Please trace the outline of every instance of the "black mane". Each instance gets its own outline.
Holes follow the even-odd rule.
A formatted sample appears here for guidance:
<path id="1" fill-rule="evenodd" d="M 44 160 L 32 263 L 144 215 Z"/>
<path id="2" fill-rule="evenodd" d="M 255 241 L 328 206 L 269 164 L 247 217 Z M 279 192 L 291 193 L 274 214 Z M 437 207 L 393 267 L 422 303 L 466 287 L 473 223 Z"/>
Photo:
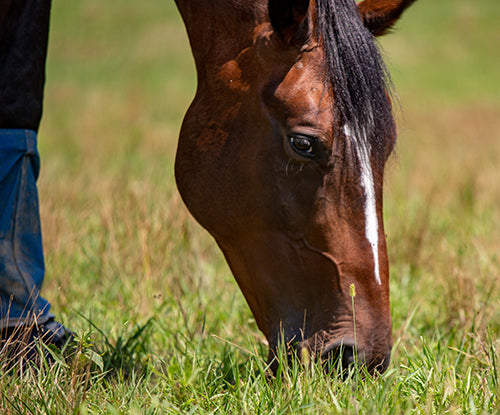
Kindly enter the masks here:
<path id="1" fill-rule="evenodd" d="M 355 145 L 360 146 L 377 160 L 384 163 L 387 150 L 386 142 L 388 137 L 392 137 L 394 126 L 391 105 L 387 95 L 391 93 L 391 85 L 388 74 L 373 36 L 364 26 L 358 9 L 354 0 L 316 0 L 318 37 L 322 40 L 326 58 L 328 76 L 332 88 L 335 101 L 335 110 L 343 125 L 347 124 L 352 132 L 356 139 Z"/>

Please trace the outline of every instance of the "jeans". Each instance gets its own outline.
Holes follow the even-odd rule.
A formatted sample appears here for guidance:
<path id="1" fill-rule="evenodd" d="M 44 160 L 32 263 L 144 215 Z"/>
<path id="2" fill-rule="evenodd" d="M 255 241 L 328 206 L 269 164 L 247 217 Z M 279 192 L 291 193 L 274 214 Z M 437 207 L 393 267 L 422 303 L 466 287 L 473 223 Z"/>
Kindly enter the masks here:
<path id="1" fill-rule="evenodd" d="M 40 167 L 39 155 L 37 149 L 37 135 L 35 131 L 16 129 L 0 129 L 0 328 L 19 324 L 36 322 L 40 324 L 45 322 L 52 316 L 49 312 L 50 303 L 39 295 L 43 283 L 45 270 L 42 243 L 38 196 L 36 184 Z"/>

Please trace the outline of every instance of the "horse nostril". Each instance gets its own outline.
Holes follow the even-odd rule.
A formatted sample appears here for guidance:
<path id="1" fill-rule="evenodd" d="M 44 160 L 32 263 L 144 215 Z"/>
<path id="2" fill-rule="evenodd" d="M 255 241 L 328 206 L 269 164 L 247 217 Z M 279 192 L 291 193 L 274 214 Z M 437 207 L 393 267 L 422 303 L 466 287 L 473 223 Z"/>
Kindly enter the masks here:
<path id="1" fill-rule="evenodd" d="M 331 345 L 322 355 L 322 359 L 325 363 L 325 368 L 329 373 L 333 370 L 337 370 L 344 373 L 355 363 L 356 357 L 356 350 L 354 345 L 345 344 L 345 343 Z"/>
<path id="2" fill-rule="evenodd" d="M 340 351 L 341 355 L 342 369 L 346 369 L 354 363 L 355 357 L 354 351 L 354 347 L 348 346 L 346 346 Z"/>

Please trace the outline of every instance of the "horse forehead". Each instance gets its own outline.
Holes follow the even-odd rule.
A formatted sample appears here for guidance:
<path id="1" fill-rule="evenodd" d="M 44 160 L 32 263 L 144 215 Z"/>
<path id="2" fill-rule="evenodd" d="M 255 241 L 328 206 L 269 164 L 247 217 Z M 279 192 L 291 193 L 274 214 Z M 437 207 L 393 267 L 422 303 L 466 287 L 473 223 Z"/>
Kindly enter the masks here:
<path id="1" fill-rule="evenodd" d="M 310 115 L 315 118 L 314 124 L 325 122 L 331 123 L 333 112 L 333 98 L 331 88 L 324 78 L 322 71 L 322 62 L 316 57 L 312 57 L 308 56 L 297 61 L 288 72 L 278 85 L 275 91 L 275 96 L 281 104 L 285 106 L 289 117 L 296 118 L 302 118 Z"/>
<path id="2" fill-rule="evenodd" d="M 325 84 L 319 79 L 315 77 L 313 71 L 301 68 L 294 68 L 291 70 L 280 83 L 276 89 L 276 97 L 286 104 L 291 104 L 293 103 L 296 108 L 301 111 L 312 106 L 313 107 L 318 108 L 323 100 L 322 98 L 329 94 L 325 89 Z"/>

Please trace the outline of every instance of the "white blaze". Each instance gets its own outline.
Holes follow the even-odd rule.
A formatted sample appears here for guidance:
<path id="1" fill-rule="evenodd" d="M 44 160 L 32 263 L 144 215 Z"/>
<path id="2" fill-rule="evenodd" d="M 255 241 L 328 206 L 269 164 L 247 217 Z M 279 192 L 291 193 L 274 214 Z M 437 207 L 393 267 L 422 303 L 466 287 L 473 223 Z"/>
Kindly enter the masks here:
<path id="1" fill-rule="evenodd" d="M 347 124 L 343 127 L 345 135 L 353 142 L 354 148 L 356 148 L 361 168 L 361 184 L 363 188 L 365 196 L 365 235 L 371 246 L 374 259 L 374 268 L 375 280 L 381 286 L 378 248 L 378 221 L 377 217 L 375 191 L 373 175 L 369 156 L 370 148 L 362 145 L 356 145 L 352 131 Z"/>

